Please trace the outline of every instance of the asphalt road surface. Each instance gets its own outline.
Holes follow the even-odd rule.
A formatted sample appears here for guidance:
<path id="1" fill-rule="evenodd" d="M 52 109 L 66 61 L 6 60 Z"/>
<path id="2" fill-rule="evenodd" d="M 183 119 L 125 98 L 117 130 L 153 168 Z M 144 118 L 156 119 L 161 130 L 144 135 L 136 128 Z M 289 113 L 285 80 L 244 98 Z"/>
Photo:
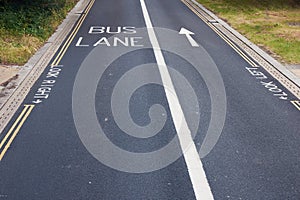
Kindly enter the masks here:
<path id="1" fill-rule="evenodd" d="M 298 99 L 262 68 L 238 53 L 211 28 L 179 0 L 112 0 L 108 1 L 98 0 L 90 3 L 64 44 L 35 84 L 16 114 L 0 136 L 1 157 L 0 168 L 0 199 L 128 199 L 132 200 L 147 199 L 206 199 L 287 200 L 300 199 L 300 118 L 299 111 L 290 101 Z"/>

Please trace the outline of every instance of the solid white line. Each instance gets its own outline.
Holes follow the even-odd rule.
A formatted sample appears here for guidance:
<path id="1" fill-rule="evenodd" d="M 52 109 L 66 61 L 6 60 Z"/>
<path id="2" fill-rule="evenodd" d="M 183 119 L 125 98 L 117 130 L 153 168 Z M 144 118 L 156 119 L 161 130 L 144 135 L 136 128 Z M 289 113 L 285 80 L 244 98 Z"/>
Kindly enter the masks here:
<path id="1" fill-rule="evenodd" d="M 162 80 L 172 116 L 179 140 L 181 146 L 192 184 L 195 195 L 197 200 L 203 199 L 208 200 L 214 199 L 210 188 L 204 171 L 203 166 L 194 143 L 191 134 L 191 132 L 187 124 L 183 111 L 179 102 L 178 97 L 176 93 L 169 73 L 161 50 L 150 18 L 146 5 L 144 0 L 140 0 L 141 5 L 147 29 L 151 44 L 152 44 L 156 60 Z"/>

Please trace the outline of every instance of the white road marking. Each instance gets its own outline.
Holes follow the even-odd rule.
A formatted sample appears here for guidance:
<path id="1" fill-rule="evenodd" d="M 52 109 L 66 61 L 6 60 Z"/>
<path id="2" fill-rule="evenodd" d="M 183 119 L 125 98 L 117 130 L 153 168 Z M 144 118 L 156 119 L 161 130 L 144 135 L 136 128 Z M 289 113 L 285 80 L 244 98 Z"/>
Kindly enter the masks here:
<path id="1" fill-rule="evenodd" d="M 199 47 L 198 43 L 190 36 L 195 34 L 194 33 L 182 27 L 179 33 L 179 34 L 184 35 L 186 35 L 187 38 L 191 45 L 191 46 L 195 47 Z"/>
<path id="2" fill-rule="evenodd" d="M 196 198 L 198 200 L 202 199 L 207 200 L 214 199 L 210 188 L 204 171 L 203 166 L 194 143 L 192 137 L 191 132 L 187 124 L 183 111 L 179 102 L 178 97 L 176 93 L 169 73 L 161 50 L 150 18 L 146 5 L 144 0 L 140 0 L 145 22 L 147 27 L 148 33 L 150 39 L 161 76 L 171 113 L 177 133 L 186 163 Z M 182 147 L 189 147 L 185 149 Z"/>

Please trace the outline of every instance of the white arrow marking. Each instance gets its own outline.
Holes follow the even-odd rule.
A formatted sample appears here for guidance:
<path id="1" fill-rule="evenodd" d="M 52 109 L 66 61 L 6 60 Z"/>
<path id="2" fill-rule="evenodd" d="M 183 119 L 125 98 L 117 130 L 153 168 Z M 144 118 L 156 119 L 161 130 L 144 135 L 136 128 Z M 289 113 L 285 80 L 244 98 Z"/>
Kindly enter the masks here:
<path id="1" fill-rule="evenodd" d="M 191 46 L 195 47 L 199 47 L 199 46 L 195 40 L 190 36 L 195 34 L 194 33 L 184 28 L 181 28 L 180 32 L 179 33 L 179 34 L 186 35 L 187 38 L 191 45 Z"/>

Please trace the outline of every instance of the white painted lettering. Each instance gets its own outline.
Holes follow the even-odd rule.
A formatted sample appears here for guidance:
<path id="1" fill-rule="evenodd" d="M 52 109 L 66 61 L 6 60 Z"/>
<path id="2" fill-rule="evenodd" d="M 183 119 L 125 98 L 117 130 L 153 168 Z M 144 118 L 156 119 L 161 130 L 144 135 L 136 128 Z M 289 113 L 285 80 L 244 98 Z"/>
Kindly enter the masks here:
<path id="1" fill-rule="evenodd" d="M 269 89 L 270 88 L 274 87 L 275 86 L 277 85 L 274 85 L 273 81 L 267 82 L 269 83 L 262 81 L 261 80 L 262 85 Z"/>
<path id="2" fill-rule="evenodd" d="M 105 27 L 101 26 L 91 26 L 88 33 L 91 34 L 100 34 L 105 32 Z"/>
<path id="3" fill-rule="evenodd" d="M 106 32 L 112 34 L 116 34 L 121 33 L 122 27 L 116 27 L 116 31 L 115 29 L 113 32 L 111 27 L 107 27 Z"/>
<path id="4" fill-rule="evenodd" d="M 120 38 L 114 37 L 113 47 L 114 46 L 118 46 L 118 43 L 123 44 L 121 45 L 128 46 L 129 44 L 129 42 L 128 37 L 125 37 L 123 42 Z"/>
<path id="5" fill-rule="evenodd" d="M 100 44 L 105 44 L 106 46 L 110 46 L 108 39 L 105 37 L 103 37 L 97 41 L 93 46 L 98 46 Z"/>
<path id="6" fill-rule="evenodd" d="M 34 98 L 41 99 L 47 99 L 49 96 L 49 94 L 35 94 Z"/>
<path id="7" fill-rule="evenodd" d="M 38 104 L 42 102 L 42 100 L 38 99 L 31 102 L 37 104 Z"/>
<path id="8" fill-rule="evenodd" d="M 131 46 L 136 47 L 140 47 L 144 46 L 141 44 L 137 44 L 139 41 L 140 40 L 144 39 L 141 37 L 131 37 L 130 40 Z"/>
<path id="9" fill-rule="evenodd" d="M 136 32 L 136 28 L 131 26 L 127 26 L 121 27 L 122 26 L 113 27 L 107 26 L 109 27 L 99 26 L 91 26 L 88 32 L 90 34 L 104 34 L 102 33 L 117 34 L 121 33 L 128 34 L 135 34 Z"/>
<path id="10" fill-rule="evenodd" d="M 48 71 L 53 72 L 60 72 L 62 70 L 60 68 L 50 67 L 52 68 Z"/>
<path id="11" fill-rule="evenodd" d="M 39 88 L 37 92 L 41 92 L 39 93 L 43 94 L 51 91 L 51 88 L 49 87 L 42 87 L 40 88 Z"/>
<path id="12" fill-rule="evenodd" d="M 274 94 L 274 96 L 288 96 L 288 94 L 284 92 L 283 92 L 279 94 Z"/>
<path id="13" fill-rule="evenodd" d="M 81 44 L 81 43 L 83 39 L 83 37 L 79 37 L 79 38 L 75 46 L 78 47 L 87 47 L 90 45 L 85 44 Z"/>
<path id="14" fill-rule="evenodd" d="M 63 67 L 63 65 L 54 65 L 49 68 L 62 67 Z"/>
<path id="15" fill-rule="evenodd" d="M 271 88 L 268 90 L 274 93 L 279 93 L 283 91 L 280 89 L 276 86 L 276 87 Z"/>
<path id="16" fill-rule="evenodd" d="M 279 99 L 284 100 L 288 100 L 288 98 L 283 96 L 282 96 L 280 97 L 279 98 Z"/>
<path id="17" fill-rule="evenodd" d="M 55 84 L 56 81 L 54 80 L 43 80 L 42 84 Z"/>
<path id="18" fill-rule="evenodd" d="M 135 34 L 136 32 L 135 27 L 126 26 L 124 27 L 123 28 L 123 33 L 128 34 Z"/>
<path id="19" fill-rule="evenodd" d="M 57 78 L 61 70 L 60 68 L 51 68 L 47 74 L 47 78 L 52 78 L 50 77 Z"/>
<path id="20" fill-rule="evenodd" d="M 250 68 L 246 67 L 247 71 L 248 70 L 250 74 L 254 76 L 258 79 L 267 79 L 268 77 L 263 74 L 263 73 L 259 71 L 255 71 L 258 69 L 256 68 Z"/>

